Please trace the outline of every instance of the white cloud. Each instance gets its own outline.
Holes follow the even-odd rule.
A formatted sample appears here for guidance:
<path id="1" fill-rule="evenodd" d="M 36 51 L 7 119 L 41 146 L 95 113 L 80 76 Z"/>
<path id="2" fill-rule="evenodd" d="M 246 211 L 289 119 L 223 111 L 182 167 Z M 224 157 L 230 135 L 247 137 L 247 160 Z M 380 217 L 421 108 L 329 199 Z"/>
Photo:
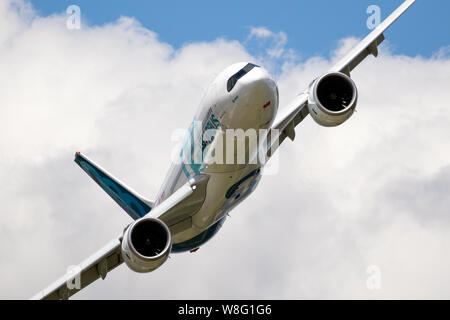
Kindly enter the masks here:
<path id="1" fill-rule="evenodd" d="M 271 31 L 265 27 L 250 27 L 250 33 L 248 39 L 256 38 L 259 39 L 266 39 L 271 40 L 270 47 L 265 50 L 270 58 L 280 58 L 285 51 L 285 46 L 287 42 L 287 36 L 285 32 L 281 31 L 277 33 Z"/>
<path id="2" fill-rule="evenodd" d="M 321 128 L 309 117 L 298 128 L 295 142 L 282 144 L 280 174 L 265 177 L 254 194 L 233 212 L 218 235 L 195 254 L 174 255 L 163 267 L 150 274 L 137 274 L 122 266 L 74 297 L 79 298 L 377 298 L 450 298 L 448 272 L 450 259 L 446 258 L 450 244 L 448 211 L 450 175 L 448 87 L 450 83 L 450 61 L 444 48 L 431 59 L 396 56 L 384 48 L 377 59 L 369 58 L 352 75 L 360 91 L 358 111 L 348 122 L 337 128 Z M 10 1 L 1 1 L 0 8 L 0 167 L 1 188 L 0 243 L 7 258 L 0 262 L 2 285 L 0 296 L 4 298 L 28 298 L 65 272 L 68 265 L 78 263 L 116 235 L 131 219 L 72 162 L 73 152 L 80 149 L 136 189 L 151 197 L 155 195 L 168 167 L 171 150 L 170 135 L 173 130 L 187 126 L 208 83 L 226 66 L 237 61 L 254 60 L 239 42 L 220 40 L 190 44 L 178 50 L 158 40 L 157 35 L 129 17 L 101 27 L 84 26 L 81 30 L 66 30 L 64 16 L 39 17 L 22 1 L 14 1 L 15 9 L 9 8 Z M 332 63 L 316 56 L 302 63 L 286 62 L 278 80 L 282 106 Z M 368 265 L 379 265 L 383 285 L 380 291 L 369 291 L 366 287 Z M 335 56 L 342 55 L 355 40 L 342 40 Z M 255 29 L 254 37 L 274 37 L 268 29 Z"/>

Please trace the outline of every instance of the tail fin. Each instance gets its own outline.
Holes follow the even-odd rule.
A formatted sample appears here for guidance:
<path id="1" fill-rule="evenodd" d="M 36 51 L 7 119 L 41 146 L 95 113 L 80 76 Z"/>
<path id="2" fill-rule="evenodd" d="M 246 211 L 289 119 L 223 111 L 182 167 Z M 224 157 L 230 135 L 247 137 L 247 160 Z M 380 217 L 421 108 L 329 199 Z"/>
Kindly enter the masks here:
<path id="1" fill-rule="evenodd" d="M 147 214 L 151 210 L 155 203 L 143 197 L 114 177 L 105 170 L 93 162 L 84 155 L 79 152 L 75 153 L 75 162 L 116 202 L 135 220 L 140 218 Z"/>

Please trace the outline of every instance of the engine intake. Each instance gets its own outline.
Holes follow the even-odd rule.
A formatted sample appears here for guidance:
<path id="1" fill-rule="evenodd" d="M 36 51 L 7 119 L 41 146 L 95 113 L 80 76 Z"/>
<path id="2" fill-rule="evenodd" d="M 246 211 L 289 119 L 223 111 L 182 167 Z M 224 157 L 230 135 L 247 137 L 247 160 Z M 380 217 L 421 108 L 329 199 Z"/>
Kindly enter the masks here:
<path id="1" fill-rule="evenodd" d="M 308 105 L 309 111 L 314 120 L 320 125 L 328 127 L 337 126 L 345 122 L 353 113 L 357 103 L 358 92 L 355 84 L 351 78 L 342 73 L 336 72 L 326 74 L 314 81 L 310 87 L 309 92 Z"/>
<path id="2" fill-rule="evenodd" d="M 136 221 L 125 230 L 122 242 L 122 257 L 130 269 L 137 272 L 149 272 L 155 270 L 165 262 L 171 252 L 172 242 L 171 232 L 164 222 L 158 219 L 150 218 L 143 218 Z"/>

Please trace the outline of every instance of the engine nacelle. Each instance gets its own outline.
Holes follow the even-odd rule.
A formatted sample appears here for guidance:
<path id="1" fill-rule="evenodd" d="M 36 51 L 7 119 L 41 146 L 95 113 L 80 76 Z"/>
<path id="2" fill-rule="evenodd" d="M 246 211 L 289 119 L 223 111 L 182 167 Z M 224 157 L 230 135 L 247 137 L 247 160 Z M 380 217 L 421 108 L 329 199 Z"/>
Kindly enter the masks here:
<path id="1" fill-rule="evenodd" d="M 155 270 L 166 261 L 171 251 L 172 241 L 171 232 L 165 223 L 158 219 L 150 218 L 143 218 L 136 221 L 126 229 L 123 237 L 121 249 L 122 249 L 122 256 L 124 261 L 131 270 L 138 272 L 149 272 Z"/>
<path id="2" fill-rule="evenodd" d="M 313 119 L 319 124 L 323 126 L 330 127 L 337 126 L 345 122 L 354 112 L 357 102 L 358 94 L 356 86 L 352 79 L 343 73 L 336 72 L 332 72 L 324 75 L 314 81 L 309 88 L 308 108 Z"/>

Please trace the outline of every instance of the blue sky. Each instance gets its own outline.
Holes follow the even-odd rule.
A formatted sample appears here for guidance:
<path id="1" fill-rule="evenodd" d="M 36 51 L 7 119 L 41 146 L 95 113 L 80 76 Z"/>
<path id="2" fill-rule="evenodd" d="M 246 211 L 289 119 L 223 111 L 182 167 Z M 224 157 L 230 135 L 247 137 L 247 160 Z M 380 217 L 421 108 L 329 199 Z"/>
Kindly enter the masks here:
<path id="1" fill-rule="evenodd" d="M 285 47 L 294 49 L 303 59 L 315 55 L 328 56 L 330 51 L 335 48 L 337 40 L 351 35 L 361 37 L 369 32 L 366 26 L 368 15 L 365 11 L 369 5 L 378 5 L 381 9 L 382 19 L 392 12 L 404 0 L 343 0 L 339 1 L 323 0 L 310 0 L 274 2 L 265 0 L 253 1 L 147 1 L 97 0 L 31 0 L 35 8 L 42 16 L 64 12 L 69 5 L 76 4 L 81 8 L 83 23 L 90 25 L 101 25 L 114 21 L 122 15 L 134 17 L 146 27 L 156 32 L 161 40 L 177 48 L 186 43 L 202 41 L 211 41 L 219 37 L 238 40 L 245 44 L 250 53 L 257 55 L 260 48 L 254 41 L 246 41 L 251 27 L 264 26 L 274 32 L 284 31 L 289 39 Z M 393 25 L 387 34 L 395 53 L 413 56 L 420 55 L 429 57 L 441 48 L 450 45 L 450 1 L 444 0 L 423 1 L 419 0 L 399 22 Z"/>

